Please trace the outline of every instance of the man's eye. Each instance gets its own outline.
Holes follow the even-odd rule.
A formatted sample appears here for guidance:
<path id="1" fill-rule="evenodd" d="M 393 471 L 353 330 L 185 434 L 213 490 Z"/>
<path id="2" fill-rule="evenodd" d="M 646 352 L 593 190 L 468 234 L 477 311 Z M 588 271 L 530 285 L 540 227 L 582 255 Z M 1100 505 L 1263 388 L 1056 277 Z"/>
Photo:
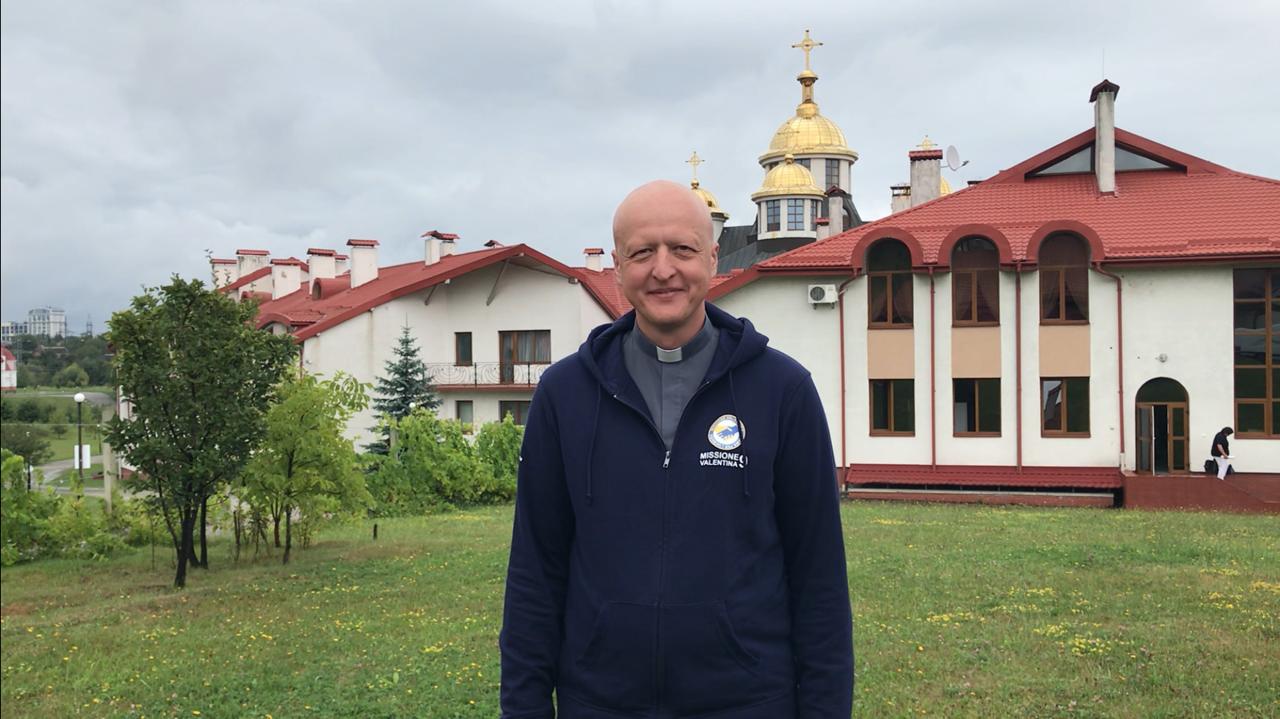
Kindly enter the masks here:
<path id="1" fill-rule="evenodd" d="M 690 246 L 682 245 L 675 248 L 675 253 L 680 256 L 685 257 L 689 257 L 697 254 L 696 249 Z"/>
<path id="2" fill-rule="evenodd" d="M 644 248 L 634 252 L 630 255 L 630 259 L 642 259 L 652 254 L 652 250 L 648 248 Z"/>

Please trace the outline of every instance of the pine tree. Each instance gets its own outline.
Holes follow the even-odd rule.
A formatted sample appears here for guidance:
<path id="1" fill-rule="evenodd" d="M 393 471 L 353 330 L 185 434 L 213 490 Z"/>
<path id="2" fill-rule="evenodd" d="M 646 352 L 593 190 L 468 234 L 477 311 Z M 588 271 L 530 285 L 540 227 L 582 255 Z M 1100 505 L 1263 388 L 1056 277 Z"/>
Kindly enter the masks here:
<path id="1" fill-rule="evenodd" d="M 374 391 L 373 408 L 380 417 L 388 417 L 394 421 L 409 415 L 414 408 L 423 408 L 433 412 L 441 403 L 425 365 L 420 358 L 417 343 L 406 324 L 402 331 L 393 358 L 384 364 L 386 375 L 378 378 Z M 386 455 L 389 445 L 389 428 L 377 427 L 381 437 L 365 447 L 371 452 Z"/>

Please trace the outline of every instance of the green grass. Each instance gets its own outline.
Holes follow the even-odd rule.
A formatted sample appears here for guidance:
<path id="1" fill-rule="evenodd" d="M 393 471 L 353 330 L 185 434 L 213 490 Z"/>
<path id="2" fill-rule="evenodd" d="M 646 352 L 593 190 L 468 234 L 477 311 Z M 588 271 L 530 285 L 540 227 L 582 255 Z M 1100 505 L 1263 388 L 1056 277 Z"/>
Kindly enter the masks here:
<path id="1" fill-rule="evenodd" d="M 66 431 L 63 436 L 58 437 L 49 432 L 47 436 L 51 452 L 51 461 L 70 460 L 74 459 L 74 449 L 77 439 L 76 424 L 65 425 Z M 101 432 L 97 426 L 85 424 L 82 428 L 84 443 L 91 446 L 91 461 L 95 462 L 101 459 Z M 53 425 L 39 424 L 34 426 L 50 429 Z"/>
<path id="2" fill-rule="evenodd" d="M 857 650 L 857 716 L 1077 717 L 1276 716 L 1280 703 L 1280 528 L 1275 517 L 1183 513 L 859 503 L 843 508 Z M 226 541 L 212 546 L 213 570 L 193 572 L 187 591 L 171 591 L 172 568 L 162 547 L 155 568 L 147 549 L 104 563 L 56 560 L 9 568 L 0 572 L 3 707 L 5 716 L 250 716 L 491 717 L 497 714 L 498 656 L 496 646 L 512 509 L 503 507 L 382 522 L 379 541 L 371 541 L 367 524 L 330 530 L 286 568 L 275 557 L 231 563 Z"/>

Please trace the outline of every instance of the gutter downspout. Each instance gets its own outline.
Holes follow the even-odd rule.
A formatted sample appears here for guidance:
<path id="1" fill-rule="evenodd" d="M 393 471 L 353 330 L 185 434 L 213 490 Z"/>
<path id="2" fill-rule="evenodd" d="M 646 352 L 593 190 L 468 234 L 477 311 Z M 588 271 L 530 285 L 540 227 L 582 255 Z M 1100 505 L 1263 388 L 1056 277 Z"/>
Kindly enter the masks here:
<path id="1" fill-rule="evenodd" d="M 1022 420 L 1023 404 L 1022 373 L 1022 325 L 1021 262 L 1015 262 L 1015 347 L 1016 423 L 1016 470 L 1021 475 L 1023 462 L 1023 424 Z"/>
<path id="2" fill-rule="evenodd" d="M 1117 315 L 1116 319 L 1117 331 L 1118 390 L 1118 401 L 1119 451 L 1118 459 L 1120 471 L 1124 471 L 1123 463 L 1126 437 L 1125 432 L 1123 350 L 1122 282 L 1119 276 L 1103 269 L 1100 262 L 1094 262 L 1094 269 L 1100 274 L 1115 280 L 1117 293 Z"/>
<path id="3" fill-rule="evenodd" d="M 935 294 L 934 267 L 930 265 L 929 270 L 930 296 L 930 409 L 931 426 L 930 430 L 931 452 L 931 471 L 937 471 L 937 439 L 936 416 L 936 331 Z"/>
<path id="4" fill-rule="evenodd" d="M 846 288 L 858 276 L 858 272 L 855 268 L 850 278 L 841 284 L 837 289 L 838 303 L 839 366 L 840 390 L 840 424 L 841 438 L 840 459 L 842 472 L 847 472 L 848 465 L 846 452 L 847 448 L 846 405 L 846 370 L 845 347 L 844 296 Z"/>

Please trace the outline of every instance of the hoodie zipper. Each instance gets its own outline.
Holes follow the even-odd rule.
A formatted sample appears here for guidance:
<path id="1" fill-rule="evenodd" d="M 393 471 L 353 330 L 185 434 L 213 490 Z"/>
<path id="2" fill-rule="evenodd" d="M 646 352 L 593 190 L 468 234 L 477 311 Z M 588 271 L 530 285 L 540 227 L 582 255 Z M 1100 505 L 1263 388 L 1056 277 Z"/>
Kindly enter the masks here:
<path id="1" fill-rule="evenodd" d="M 661 641 L 661 625 L 665 576 L 665 554 L 667 534 L 668 490 L 670 479 L 670 460 L 688 409 L 700 394 L 720 376 L 702 382 L 690 396 L 678 421 L 671 447 L 666 449 L 659 429 L 649 416 L 617 394 L 611 394 L 615 399 L 641 416 L 655 433 L 665 450 L 662 466 L 664 470 L 660 528 L 659 557 L 659 570 L 655 616 L 654 670 L 655 704 L 657 710 L 661 711 L 663 707 L 663 669 Z"/>

